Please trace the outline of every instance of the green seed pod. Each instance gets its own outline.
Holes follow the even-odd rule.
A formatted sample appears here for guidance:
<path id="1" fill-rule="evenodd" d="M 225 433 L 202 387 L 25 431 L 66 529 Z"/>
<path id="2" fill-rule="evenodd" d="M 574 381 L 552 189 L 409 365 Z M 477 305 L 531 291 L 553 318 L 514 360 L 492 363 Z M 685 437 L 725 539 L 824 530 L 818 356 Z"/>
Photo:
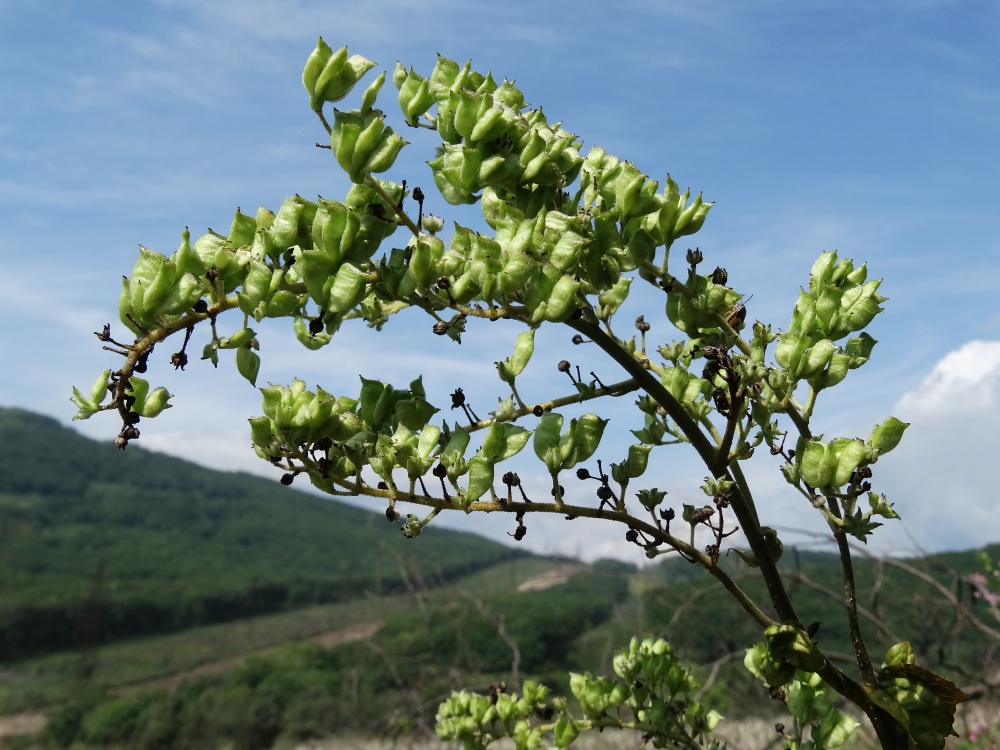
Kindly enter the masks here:
<path id="1" fill-rule="evenodd" d="M 100 406 L 106 397 L 108 392 L 108 383 L 111 373 L 111 369 L 106 369 L 96 379 L 91 387 L 89 403 L 95 406 Z"/>
<path id="2" fill-rule="evenodd" d="M 883 455 L 891 451 L 898 445 L 902 438 L 903 434 L 909 423 L 905 423 L 893 417 L 889 417 L 884 423 L 875 426 L 868 441 L 869 448 L 879 450 L 879 455 Z"/>
<path id="3" fill-rule="evenodd" d="M 359 55 L 354 55 L 347 59 L 347 48 L 345 47 L 332 54 L 316 82 L 315 91 L 317 102 L 312 108 L 318 112 L 324 102 L 336 102 L 346 97 L 365 73 L 377 64 Z"/>
<path id="4" fill-rule="evenodd" d="M 172 396 L 162 387 L 157 387 L 145 397 L 141 409 L 135 411 L 145 418 L 153 418 L 157 416 L 164 410 L 171 407 L 167 402 Z"/>
<path id="5" fill-rule="evenodd" d="M 466 497 L 470 502 L 476 501 L 493 488 L 494 476 L 494 463 L 490 460 L 481 456 L 474 456 L 469 462 L 469 482 Z"/>
<path id="6" fill-rule="evenodd" d="M 386 75 L 384 71 L 376 79 L 364 92 L 360 108 L 361 113 L 364 114 L 371 110 L 377 98 L 377 96 L 386 79 Z"/>
<path id="7" fill-rule="evenodd" d="M 556 723 L 553 732 L 554 747 L 558 748 L 562 750 L 569 747 L 579 736 L 579 729 L 575 721 L 570 716 L 561 715 Z"/>
<path id="8" fill-rule="evenodd" d="M 271 318 L 285 317 L 300 307 L 301 301 L 300 296 L 288 291 L 276 291 L 266 303 L 265 312 L 265 316 Z"/>
<path id="9" fill-rule="evenodd" d="M 255 385 L 260 366 L 260 358 L 256 353 L 246 346 L 243 346 L 237 349 L 236 357 L 236 361 L 238 372 L 252 384 L 250 385 Z"/>
<path id="10" fill-rule="evenodd" d="M 788 370 L 789 374 L 795 379 L 800 368 L 800 363 L 809 345 L 809 337 L 794 333 L 785 333 L 780 336 L 778 345 L 775 350 L 775 361 L 782 367 Z"/>
<path id="11" fill-rule="evenodd" d="M 243 214 L 237 208 L 228 236 L 228 242 L 231 247 L 236 248 L 243 247 L 252 244 L 257 230 L 257 225 L 254 218 Z"/>
<path id="12" fill-rule="evenodd" d="M 332 338 L 330 334 L 325 332 L 321 332 L 314 334 L 309 330 L 303 317 L 297 316 L 293 325 L 293 330 L 298 341 L 309 350 L 317 350 L 328 344 Z"/>
<path id="13" fill-rule="evenodd" d="M 420 235 L 413 246 L 409 267 L 409 271 L 413 276 L 420 288 L 425 288 L 432 281 L 438 277 L 438 265 L 444 253 L 444 243 L 438 238 L 426 235 Z"/>
<path id="14" fill-rule="evenodd" d="M 541 417 L 536 427 L 534 434 L 533 446 L 537 457 L 549 466 L 550 471 L 557 471 L 558 465 L 552 466 L 550 453 L 559 444 L 563 421 L 562 415 L 555 412 L 548 412 Z"/>
<path id="15" fill-rule="evenodd" d="M 302 82 L 310 98 L 310 106 L 318 112 L 322 105 L 316 98 L 316 88 L 319 77 L 333 55 L 333 51 L 320 36 L 314 50 L 310 55 L 304 67 L 302 75 Z M 342 51 L 345 61 L 347 51 L 345 46 Z"/>
<path id="16" fill-rule="evenodd" d="M 837 462 L 832 481 L 832 486 L 840 487 L 848 483 L 852 474 L 867 456 L 869 450 L 861 441 L 839 438 L 831 442 L 830 446 L 834 453 Z"/>
<path id="17" fill-rule="evenodd" d="M 837 465 L 836 456 L 830 445 L 817 441 L 808 441 L 802 450 L 797 452 L 796 458 L 800 467 L 802 479 L 812 486 L 819 488 L 829 486 L 833 480 Z"/>
<path id="18" fill-rule="evenodd" d="M 329 312 L 340 314 L 346 312 L 355 306 L 363 295 L 365 283 L 365 273 L 351 264 L 345 263 L 338 271 L 332 285 L 326 307 Z"/>
<path id="19" fill-rule="evenodd" d="M 298 234 L 299 218 L 303 210 L 303 203 L 295 198 L 289 198 L 284 200 L 270 228 L 271 238 L 277 249 L 281 252 L 297 243 Z"/>
<path id="20" fill-rule="evenodd" d="M 241 296 L 246 298 L 247 304 L 251 311 L 263 300 L 269 290 L 272 274 L 271 270 L 261 262 L 255 260 L 250 262 L 250 268 L 243 285 L 243 292 Z M 241 299 L 241 308 L 244 306 Z"/>
<path id="21" fill-rule="evenodd" d="M 567 231 L 561 235 L 549 254 L 548 259 L 551 264 L 564 273 L 569 271 L 576 266 L 580 258 L 581 250 L 588 240 L 572 231 Z"/>
<path id="22" fill-rule="evenodd" d="M 249 418 L 252 440 L 255 445 L 265 448 L 269 445 L 272 435 L 272 427 L 271 420 L 265 416 Z"/>
<path id="23" fill-rule="evenodd" d="M 482 456 L 492 461 L 496 459 L 503 451 L 505 442 L 503 424 L 498 422 L 494 421 L 488 429 L 484 439 L 481 451 Z"/>
<path id="24" fill-rule="evenodd" d="M 461 137 L 469 139 L 480 115 L 480 108 L 483 102 L 484 96 L 468 89 L 462 87 L 458 92 L 458 105 L 455 111 L 455 130 Z"/>
<path id="25" fill-rule="evenodd" d="M 647 467 L 649 453 L 653 446 L 637 445 L 633 445 L 629 447 L 626 461 L 622 464 L 626 477 L 633 479 L 640 477 L 645 471 Z"/>
<path id="26" fill-rule="evenodd" d="M 388 127 L 382 131 L 379 141 L 371 155 L 359 172 L 361 182 L 365 173 L 383 173 L 392 167 L 401 150 L 409 143 Z"/>
<path id="27" fill-rule="evenodd" d="M 776 657 L 792 664 L 798 669 L 807 672 L 816 672 L 824 667 L 825 659 L 815 644 L 803 630 L 791 624 L 783 624 L 769 627 L 765 631 L 765 636 L 768 640 L 771 653 Z"/>
<path id="28" fill-rule="evenodd" d="M 416 126 L 419 119 L 435 102 L 436 97 L 431 91 L 430 82 L 417 74 L 411 68 L 407 74 L 405 79 L 399 87 L 399 105 L 409 125 Z"/>
<path id="29" fill-rule="evenodd" d="M 254 335 L 254 331 L 249 328 L 242 328 L 229 337 L 225 337 L 220 340 L 219 345 L 219 349 L 236 349 L 250 342 Z"/>
<path id="30" fill-rule="evenodd" d="M 563 322 L 576 309 L 580 306 L 577 294 L 581 283 L 571 276 L 562 276 L 556 283 L 550 295 L 545 309 L 542 315 L 542 319 L 551 322 Z M 532 315 L 532 320 L 537 316 Z"/>
<path id="31" fill-rule="evenodd" d="M 515 341 L 513 354 L 502 363 L 506 372 L 512 380 L 518 376 L 523 372 L 533 353 L 534 349 L 534 341 L 535 329 L 530 329 L 518 335 Z"/>
<path id="32" fill-rule="evenodd" d="M 799 465 L 787 463 L 780 467 L 782 473 L 788 483 L 794 486 L 797 486 L 801 478 L 801 471 Z"/>
<path id="33" fill-rule="evenodd" d="M 605 428 L 609 420 L 605 420 L 592 413 L 583 414 L 579 419 L 572 420 L 566 436 L 571 436 L 572 449 L 568 457 L 564 458 L 560 468 L 564 470 L 571 468 L 575 465 L 590 458 L 598 448 Z"/>
<path id="34" fill-rule="evenodd" d="M 838 349 L 837 345 L 827 339 L 823 339 L 813 344 L 804 360 L 800 360 L 799 372 L 793 374 L 805 377 L 811 376 L 824 369 L 830 361 L 833 354 Z"/>

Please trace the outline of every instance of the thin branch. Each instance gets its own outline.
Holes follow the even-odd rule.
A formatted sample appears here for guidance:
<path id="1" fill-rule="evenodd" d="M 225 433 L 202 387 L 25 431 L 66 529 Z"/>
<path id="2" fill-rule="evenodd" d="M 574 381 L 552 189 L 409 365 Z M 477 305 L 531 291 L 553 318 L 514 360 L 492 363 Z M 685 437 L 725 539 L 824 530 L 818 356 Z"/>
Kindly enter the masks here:
<path id="1" fill-rule="evenodd" d="M 370 174 L 365 176 L 365 184 L 376 192 L 393 210 L 402 223 L 410 229 L 414 236 L 418 236 L 422 233 L 420 229 L 391 197 L 384 190 L 378 180 L 374 178 Z"/>
<path id="2" fill-rule="evenodd" d="M 787 572 L 786 576 L 791 579 L 799 581 L 806 586 L 843 605 L 843 597 L 832 590 L 816 582 L 801 572 Z M 857 606 L 857 613 L 871 621 L 880 632 L 888 639 L 894 643 L 904 640 L 897 635 L 874 613 L 863 607 Z"/>
<path id="3" fill-rule="evenodd" d="M 620 396 L 638 390 L 639 386 L 633 378 L 602 388 L 595 388 L 593 395 L 576 394 L 538 403 L 532 406 L 526 406 L 508 414 L 491 419 L 484 419 L 464 428 L 468 433 L 487 428 L 495 422 L 512 422 L 533 413 L 538 409 L 546 411 L 567 405 L 584 402 L 606 396 Z"/>
<path id="4" fill-rule="evenodd" d="M 682 405 L 635 358 L 616 341 L 603 332 L 597 325 L 579 319 L 566 321 L 568 326 L 591 339 L 633 376 L 640 385 L 673 419 L 678 428 L 685 434 L 711 473 L 718 478 L 732 479 L 725 463 L 719 464 L 717 451 Z M 758 560 L 773 605 L 782 621 L 798 619 L 786 592 L 776 567 L 769 554 L 767 544 L 742 489 L 732 494 L 731 505 L 747 540 Z"/>

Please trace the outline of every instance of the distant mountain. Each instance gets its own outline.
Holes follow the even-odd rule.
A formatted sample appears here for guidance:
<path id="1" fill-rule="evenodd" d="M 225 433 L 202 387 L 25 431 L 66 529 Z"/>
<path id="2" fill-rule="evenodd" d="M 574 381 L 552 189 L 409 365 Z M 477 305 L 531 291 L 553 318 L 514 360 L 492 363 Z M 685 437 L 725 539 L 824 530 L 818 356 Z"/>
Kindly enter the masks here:
<path id="1" fill-rule="evenodd" d="M 215 471 L 134 446 L 122 453 L 112 444 L 91 440 L 47 417 L 16 409 L 0 409 L 0 659 L 237 618 L 259 613 L 402 588 L 400 569 L 393 551 L 403 558 L 409 573 L 430 582 L 454 578 L 524 553 L 473 535 L 430 527 L 417 540 L 408 540 L 380 513 L 371 513 L 245 474 Z"/>

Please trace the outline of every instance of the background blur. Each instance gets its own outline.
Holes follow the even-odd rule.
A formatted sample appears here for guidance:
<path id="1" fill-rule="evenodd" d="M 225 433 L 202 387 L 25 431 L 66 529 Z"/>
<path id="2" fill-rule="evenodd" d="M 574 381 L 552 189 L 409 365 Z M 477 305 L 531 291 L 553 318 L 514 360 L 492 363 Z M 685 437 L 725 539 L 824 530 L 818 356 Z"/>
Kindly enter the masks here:
<path id="1" fill-rule="evenodd" d="M 996 124 L 1000 115 L 999 5 L 986 1 L 833 1 L 545 3 L 225 1 L 89 2 L 0 2 L 0 308 L 4 321 L 0 401 L 68 421 L 74 412 L 68 394 L 115 361 L 90 334 L 115 319 L 120 275 L 130 271 L 138 243 L 170 254 L 185 225 L 197 236 L 209 226 L 225 231 L 235 208 L 277 207 L 287 195 L 341 197 L 349 186 L 328 153 L 312 146 L 323 137 L 298 78 L 317 35 L 392 68 L 397 58 L 427 75 L 438 53 L 515 80 L 528 98 L 585 140 L 629 160 L 661 183 L 666 173 L 716 203 L 703 230 L 691 239 L 751 299 L 748 315 L 782 328 L 817 253 L 831 249 L 868 264 L 890 301 L 874 325 L 875 359 L 819 404 L 816 432 L 861 436 L 890 413 L 913 423 L 902 446 L 876 468 L 876 489 L 887 492 L 903 517 L 871 542 L 879 549 L 956 549 L 995 541 L 1000 508 L 989 467 L 1000 432 L 1000 320 L 996 308 L 1000 181 Z M 261 382 L 288 382 L 296 376 L 340 394 L 356 394 L 359 373 L 403 384 L 422 373 L 432 401 L 447 410 L 447 392 L 463 386 L 477 412 L 486 412 L 503 391 L 492 364 L 508 354 L 517 329 L 481 323 L 460 346 L 433 336 L 425 318 L 404 314 L 376 338 L 364 327 L 345 328 L 327 349 L 308 353 L 277 325 L 263 326 Z M 141 445 L 219 468 L 271 473 L 250 451 L 245 418 L 259 412 L 259 396 L 225 360 L 217 371 L 200 361 L 175 374 L 162 351 L 151 360 L 152 382 L 175 393 L 175 407 L 144 428 Z M 532 521 L 524 546 L 537 551 L 643 560 L 602 526 Z M 775 526 L 822 530 L 821 519 L 785 486 L 770 455 L 752 461 L 761 507 Z M 561 335 L 540 343 L 521 390 L 528 401 L 559 395 L 566 385 L 554 362 L 584 356 Z M 431 133 L 406 131 L 412 142 L 387 177 L 425 186 L 433 212 L 471 224 L 477 210 L 453 212 L 428 186 Z M 650 467 L 649 484 L 669 489 L 676 506 L 699 495 L 700 474 L 682 447 Z M 604 449 L 616 461 L 639 424 L 631 408 L 600 407 L 612 419 Z M 454 517 L 439 522 L 508 541 L 505 521 Z M 658 302 L 634 293 L 630 306 L 654 322 L 653 341 L 670 341 Z M 111 440 L 118 426 L 101 417 L 75 426 L 89 436 Z M 534 457 L 518 467 L 544 485 Z M 390 85 L 380 105 L 395 118 Z M 619 377 L 601 363 L 601 379 Z"/>

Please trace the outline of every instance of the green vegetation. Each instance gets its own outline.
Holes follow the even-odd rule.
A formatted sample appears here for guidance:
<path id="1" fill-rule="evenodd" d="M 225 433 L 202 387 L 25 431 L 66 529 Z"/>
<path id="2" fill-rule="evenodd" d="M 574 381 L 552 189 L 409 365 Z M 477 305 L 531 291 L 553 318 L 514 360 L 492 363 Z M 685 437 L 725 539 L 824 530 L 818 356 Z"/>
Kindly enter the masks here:
<path id="1" fill-rule="evenodd" d="M 90 440 L 48 418 L 15 409 L 0 409 L 0 628 L 0 660 L 235 619 L 319 603 L 353 599 L 367 592 L 386 593 L 403 590 L 399 566 L 390 549 L 401 555 L 411 572 L 431 582 L 446 581 L 524 553 L 473 535 L 429 528 L 418 546 L 408 542 L 384 517 L 244 474 L 212 471 L 178 459 L 141 450 L 120 452 L 112 444 Z"/>

